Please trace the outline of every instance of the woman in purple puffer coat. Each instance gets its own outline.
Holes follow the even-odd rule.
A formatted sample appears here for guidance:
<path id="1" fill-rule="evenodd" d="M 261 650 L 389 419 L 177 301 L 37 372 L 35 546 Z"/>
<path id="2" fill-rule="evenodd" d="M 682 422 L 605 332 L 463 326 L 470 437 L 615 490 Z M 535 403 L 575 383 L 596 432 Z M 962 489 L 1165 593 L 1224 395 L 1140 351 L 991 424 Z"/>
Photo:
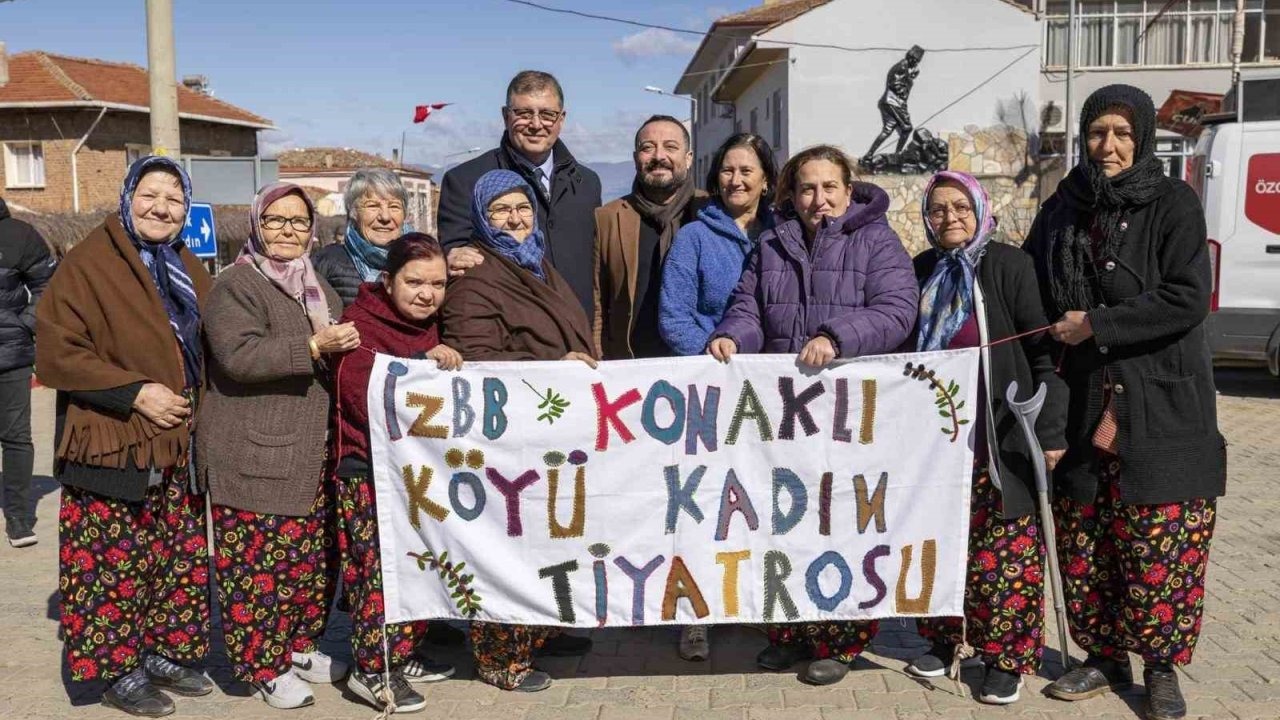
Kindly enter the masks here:
<path id="1" fill-rule="evenodd" d="M 886 193 L 872 184 L 855 181 L 852 162 L 838 148 L 822 145 L 803 150 L 785 165 L 778 180 L 777 207 L 785 221 L 763 234 L 708 346 L 708 352 L 723 363 L 736 353 L 798 353 L 800 363 L 820 368 L 837 359 L 892 352 L 906 340 L 916 321 L 920 295 L 910 258 L 884 216 L 890 202 Z M 804 675 L 807 682 L 824 685 L 840 681 L 877 631 L 876 621 L 775 625 L 770 628 L 770 646 L 760 653 L 756 662 L 765 669 L 785 671 L 802 659 L 813 658 Z"/>

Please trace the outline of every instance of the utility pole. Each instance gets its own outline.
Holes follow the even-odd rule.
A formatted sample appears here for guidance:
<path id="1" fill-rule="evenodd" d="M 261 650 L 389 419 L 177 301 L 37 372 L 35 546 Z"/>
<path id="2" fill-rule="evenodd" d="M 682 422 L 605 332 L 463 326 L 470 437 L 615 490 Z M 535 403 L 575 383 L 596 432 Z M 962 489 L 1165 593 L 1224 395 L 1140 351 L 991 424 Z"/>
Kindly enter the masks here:
<path id="1" fill-rule="evenodd" d="M 172 0 L 145 0 L 147 27 L 148 66 L 149 74 L 151 147 L 154 154 L 167 156 L 176 159 L 181 155 L 173 26 L 173 15 Z"/>

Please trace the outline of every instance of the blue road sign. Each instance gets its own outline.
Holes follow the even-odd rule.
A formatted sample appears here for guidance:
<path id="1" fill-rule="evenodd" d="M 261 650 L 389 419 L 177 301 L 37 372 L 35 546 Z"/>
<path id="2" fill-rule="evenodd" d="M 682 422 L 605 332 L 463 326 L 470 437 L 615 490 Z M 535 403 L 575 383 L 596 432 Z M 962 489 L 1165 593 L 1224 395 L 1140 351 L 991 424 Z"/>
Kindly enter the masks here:
<path id="1" fill-rule="evenodd" d="M 203 203 L 193 203 L 187 216 L 182 235 L 183 241 L 196 257 L 210 259 L 217 258 L 217 238 L 212 205 Z"/>

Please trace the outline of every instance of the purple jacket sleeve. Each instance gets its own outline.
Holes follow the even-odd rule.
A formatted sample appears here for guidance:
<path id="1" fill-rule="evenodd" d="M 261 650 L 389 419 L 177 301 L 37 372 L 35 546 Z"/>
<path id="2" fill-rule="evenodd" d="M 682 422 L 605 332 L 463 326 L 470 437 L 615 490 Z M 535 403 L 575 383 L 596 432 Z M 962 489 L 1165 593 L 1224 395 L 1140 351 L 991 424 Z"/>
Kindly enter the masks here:
<path id="1" fill-rule="evenodd" d="M 761 269 L 761 248 L 765 237 L 761 237 L 762 242 L 752 251 L 746 268 L 729 300 L 724 317 L 717 326 L 711 338 L 728 337 L 736 343 L 739 353 L 760 353 L 765 343 L 762 322 L 761 294 L 759 289 Z"/>
<path id="2" fill-rule="evenodd" d="M 892 352 L 902 344 L 914 327 L 919 307 L 919 288 L 910 258 L 897 236 L 890 228 L 872 229 L 876 236 L 869 238 L 870 254 L 866 270 L 865 305 L 834 316 L 820 327 L 819 331 L 832 339 L 841 359 Z"/>

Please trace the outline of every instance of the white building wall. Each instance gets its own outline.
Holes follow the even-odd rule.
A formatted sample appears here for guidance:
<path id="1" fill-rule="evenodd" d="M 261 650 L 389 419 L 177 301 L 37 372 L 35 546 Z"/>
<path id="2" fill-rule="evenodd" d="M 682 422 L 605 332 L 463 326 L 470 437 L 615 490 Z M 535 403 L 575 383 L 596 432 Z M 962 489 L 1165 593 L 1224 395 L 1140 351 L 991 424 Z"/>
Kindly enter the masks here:
<path id="1" fill-rule="evenodd" d="M 789 125 L 787 118 L 789 105 L 787 100 L 788 88 L 788 64 L 783 63 L 768 68 L 765 74 L 748 88 L 735 102 L 737 115 L 742 132 L 751 131 L 750 123 L 751 113 L 755 111 L 758 119 L 755 132 L 765 139 L 775 151 L 775 160 L 779 167 L 789 156 L 787 130 Z M 775 93 L 779 93 L 782 105 L 780 138 L 776 141 L 773 132 L 774 126 L 773 105 Z"/>
<path id="2" fill-rule="evenodd" d="M 913 123 L 942 137 L 974 125 L 985 127 L 1001 123 L 1007 116 L 1000 112 L 1025 96 L 1029 124 L 1035 122 L 1040 86 L 1040 29 L 1034 16 L 998 0 L 838 0 L 807 13 L 761 36 L 761 47 L 778 46 L 770 41 L 791 41 L 852 47 L 937 48 L 1026 47 L 999 51 L 927 52 L 908 104 Z M 788 83 L 788 149 L 790 153 L 817 143 L 835 143 L 857 158 L 865 153 L 883 125 L 877 105 L 884 90 L 888 70 L 906 54 L 900 50 L 855 52 L 825 48 L 791 47 Z M 880 152 L 892 152 L 892 138 Z"/>

